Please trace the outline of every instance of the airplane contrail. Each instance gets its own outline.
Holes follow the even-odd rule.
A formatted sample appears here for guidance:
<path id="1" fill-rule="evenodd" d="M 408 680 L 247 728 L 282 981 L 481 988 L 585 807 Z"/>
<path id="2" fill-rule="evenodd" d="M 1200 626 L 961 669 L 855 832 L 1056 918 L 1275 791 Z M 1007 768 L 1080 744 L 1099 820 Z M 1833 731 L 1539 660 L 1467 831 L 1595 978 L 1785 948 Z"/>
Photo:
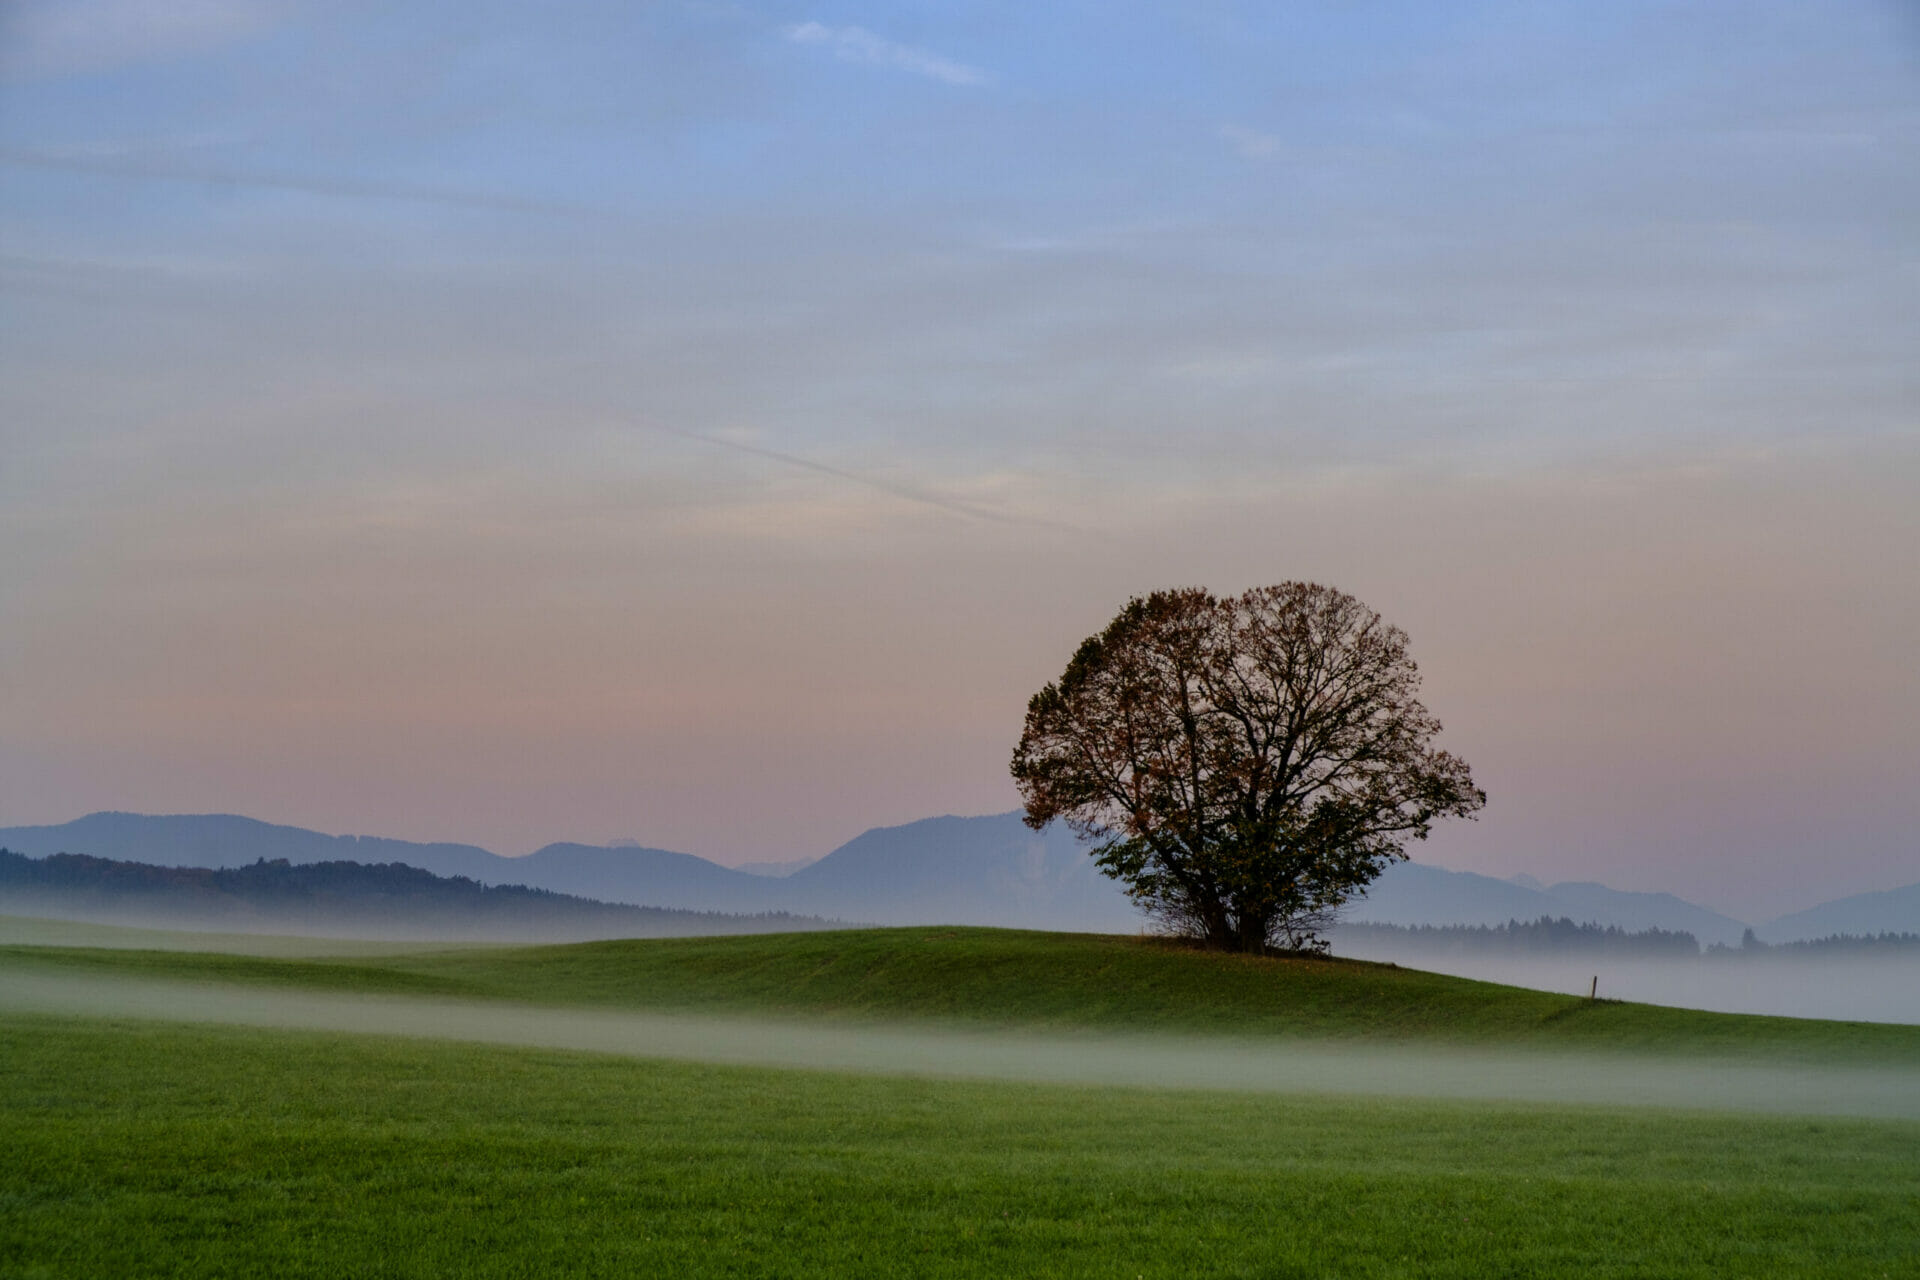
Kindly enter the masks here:
<path id="1" fill-rule="evenodd" d="M 869 487 L 905 500 L 927 505 L 972 518 L 1013 525 L 1035 525 L 1077 533 L 1086 532 L 1077 526 L 1042 518 L 1012 514 L 954 499 L 911 486 L 885 480 L 782 451 L 656 424 L 644 424 L 647 429 L 679 438 L 753 455 Z"/>
<path id="2" fill-rule="evenodd" d="M 608 216 L 608 210 L 494 194 L 402 184 L 268 174 L 168 163 L 157 164 L 111 156 L 92 156 L 0 147 L 0 164 L 113 177 L 295 191 L 326 196 L 416 202 L 507 212 L 593 217 Z M 895 497 L 976 519 L 1005 524 L 1039 526 L 1077 533 L 1086 532 L 1077 526 L 1037 517 L 1012 514 L 773 449 L 655 424 L 644 424 L 648 430 L 748 454 L 869 487 Z"/>

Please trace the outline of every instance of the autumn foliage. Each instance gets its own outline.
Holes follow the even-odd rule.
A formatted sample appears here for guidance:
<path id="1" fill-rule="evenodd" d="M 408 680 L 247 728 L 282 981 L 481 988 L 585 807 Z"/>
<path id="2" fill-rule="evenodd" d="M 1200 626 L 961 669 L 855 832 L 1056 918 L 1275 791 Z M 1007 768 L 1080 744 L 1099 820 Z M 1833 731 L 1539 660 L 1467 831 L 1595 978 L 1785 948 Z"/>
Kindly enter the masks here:
<path id="1" fill-rule="evenodd" d="M 1419 676 L 1404 633 L 1343 591 L 1294 581 L 1222 599 L 1198 588 L 1163 591 L 1132 600 L 1106 628 L 1080 645 L 1062 676 L 1032 697 L 1011 769 L 1035 829 L 1059 818 L 1094 843 L 1094 858 L 1144 909 L 1174 931 L 1232 950 L 1315 947 L 1332 915 L 1444 816 L 1470 816 L 1486 802 L 1464 761 L 1431 745 L 1441 726 L 1417 698 Z"/>

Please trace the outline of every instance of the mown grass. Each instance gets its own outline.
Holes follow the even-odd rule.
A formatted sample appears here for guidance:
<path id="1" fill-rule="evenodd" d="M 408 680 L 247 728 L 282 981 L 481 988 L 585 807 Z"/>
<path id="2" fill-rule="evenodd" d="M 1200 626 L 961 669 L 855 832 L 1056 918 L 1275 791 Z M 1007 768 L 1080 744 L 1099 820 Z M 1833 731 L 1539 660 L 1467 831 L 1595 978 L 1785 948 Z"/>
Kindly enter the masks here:
<path id="1" fill-rule="evenodd" d="M 662 1064 L 567 1053 L 296 1032 L 6 1016 L 0 1026 L 0 1273 L 15 1276 L 799 1276 L 1913 1276 L 1920 1253 L 1920 1125 L 1558 1107 L 1060 1088 Z"/>
<path id="2" fill-rule="evenodd" d="M 184 952 L 0 946 L 0 965 L 56 966 L 71 971 L 329 990 L 448 996 L 554 1005 L 791 1015 L 813 1019 L 947 1022 L 1006 1028 L 1155 1031 L 1351 1040 L 1393 1039 L 1455 1044 L 1710 1055 L 1732 1059 L 1920 1063 L 1920 1027 L 1722 1014 L 1572 997 L 1354 960 L 1240 956 L 1201 952 L 1150 939 L 964 928 L 921 928 L 585 943 L 571 945 L 405 953 L 384 957 L 281 959 Z"/>
<path id="3" fill-rule="evenodd" d="M 30 1276 L 1036 1275 L 1041 1276 L 1862 1276 L 1915 1274 L 1920 1251 L 1920 1125 L 1908 1121 L 1816 1120 L 1593 1107 L 1057 1087 L 704 1066 L 380 1037 L 11 1015 L 0 1026 L 0 1274 Z M 0 949 L 0 966 L 311 991 L 445 997 L 558 1006 L 772 1013 L 804 1018 L 1624 1049 L 1857 1062 L 1918 1062 L 1916 1028 L 1742 1017 L 1593 1002 L 1357 962 L 1215 956 L 1140 940 L 963 929 L 912 929 L 295 959 L 175 952 L 26 947 Z"/>

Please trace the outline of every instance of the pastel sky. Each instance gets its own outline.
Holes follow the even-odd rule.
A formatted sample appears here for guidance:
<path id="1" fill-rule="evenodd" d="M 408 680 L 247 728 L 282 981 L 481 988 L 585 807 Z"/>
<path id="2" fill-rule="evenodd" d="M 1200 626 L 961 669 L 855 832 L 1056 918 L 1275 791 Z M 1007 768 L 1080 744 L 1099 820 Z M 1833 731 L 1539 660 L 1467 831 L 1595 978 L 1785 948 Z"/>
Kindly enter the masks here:
<path id="1" fill-rule="evenodd" d="M 1026 699 L 1134 592 L 1316 579 L 1350 590 L 1410 632 L 1431 705 L 1491 796 L 1483 819 L 1442 830 L 1416 855 L 1456 868 L 1670 890 L 1750 919 L 1920 877 L 1920 14 L 1903 3 L 777 4 L 322 4 L 285 0 L 13 0 L 0 27 L 0 824 L 63 821 L 90 810 L 231 811 L 333 831 L 473 841 L 504 852 L 622 836 L 731 861 L 818 855 L 871 825 L 1015 807 L 1006 767 Z"/>

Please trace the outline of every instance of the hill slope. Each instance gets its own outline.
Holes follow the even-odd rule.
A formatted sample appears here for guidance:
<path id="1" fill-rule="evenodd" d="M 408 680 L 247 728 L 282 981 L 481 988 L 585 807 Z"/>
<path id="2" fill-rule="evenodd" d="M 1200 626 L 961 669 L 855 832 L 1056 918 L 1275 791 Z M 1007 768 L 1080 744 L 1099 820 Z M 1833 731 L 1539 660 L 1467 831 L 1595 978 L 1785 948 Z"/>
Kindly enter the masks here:
<path id="1" fill-rule="evenodd" d="M 583 943 L 578 945 L 291 960 L 212 954 L 0 946 L 0 965 L 37 965 L 156 978 L 200 978 L 315 989 L 412 991 L 537 1005 L 786 1015 L 811 1019 L 956 1023 L 1015 1029 L 1193 1033 L 1716 1055 L 1736 1058 L 1920 1062 L 1920 1027 L 1719 1014 L 1557 995 L 1361 961 L 1212 954 L 1143 939 L 960 928 L 916 928 Z"/>

